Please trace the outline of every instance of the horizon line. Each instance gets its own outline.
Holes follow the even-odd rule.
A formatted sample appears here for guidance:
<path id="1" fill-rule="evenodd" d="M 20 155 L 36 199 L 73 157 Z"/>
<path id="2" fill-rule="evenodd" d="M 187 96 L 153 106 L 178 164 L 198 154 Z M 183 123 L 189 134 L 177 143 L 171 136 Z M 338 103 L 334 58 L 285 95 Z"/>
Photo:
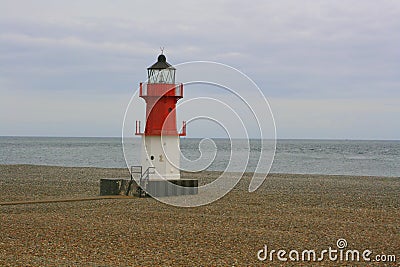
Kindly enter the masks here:
<path id="1" fill-rule="evenodd" d="M 305 140 L 338 141 L 400 141 L 400 139 L 381 139 L 361 138 L 320 138 L 322 137 L 314 138 L 306 138 L 302 137 L 298 138 L 294 137 L 286 137 L 284 138 L 276 138 L 277 141 L 282 140 Z M 121 138 L 122 140 L 122 136 L 73 136 L 53 135 L 0 135 L 0 138 L 4 137 L 31 138 Z M 199 139 L 203 138 L 224 139 L 230 139 L 226 137 L 189 137 L 181 137 L 181 139 Z M 249 140 L 256 140 L 261 138 L 250 137 Z M 135 138 L 139 139 L 140 137 L 133 136 L 128 138 Z M 247 139 L 245 138 L 231 138 L 234 139 Z M 272 140 L 270 139 L 263 139 L 266 140 Z"/>

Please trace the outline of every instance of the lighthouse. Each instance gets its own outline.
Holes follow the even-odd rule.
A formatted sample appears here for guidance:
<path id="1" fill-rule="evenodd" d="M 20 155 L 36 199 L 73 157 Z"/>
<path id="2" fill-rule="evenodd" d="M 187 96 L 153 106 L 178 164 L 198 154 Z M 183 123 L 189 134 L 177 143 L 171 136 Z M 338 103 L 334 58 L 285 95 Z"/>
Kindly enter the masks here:
<path id="1" fill-rule="evenodd" d="M 183 96 L 183 84 L 178 84 L 175 82 L 176 70 L 172 65 L 168 63 L 166 57 L 162 52 L 154 64 L 147 68 L 147 83 L 140 83 L 139 96 L 145 101 L 146 107 L 146 115 L 145 119 L 144 130 L 141 129 L 141 121 L 136 121 L 136 128 L 135 135 L 141 136 L 141 165 L 130 166 L 130 171 L 131 175 L 128 179 L 122 178 L 102 178 L 100 181 L 100 195 L 130 195 L 160 197 L 190 195 L 194 195 L 198 194 L 198 180 L 189 178 L 182 179 L 180 173 L 180 136 L 186 136 L 186 123 L 184 120 L 178 130 L 176 113 L 177 103 Z"/>
<path id="2" fill-rule="evenodd" d="M 141 122 L 136 120 L 136 130 L 135 135 L 142 135 L 141 162 L 144 171 L 148 171 L 147 176 L 149 181 L 162 179 L 167 180 L 180 180 L 180 136 L 186 136 L 186 123 L 182 121 L 182 126 L 179 133 L 177 129 L 176 112 L 176 105 L 179 99 L 183 98 L 183 84 L 175 84 L 176 70 L 172 65 L 167 62 L 166 56 L 162 52 L 158 57 L 156 62 L 147 69 L 147 83 L 140 83 L 139 96 L 146 102 L 146 118 L 144 131 L 141 130 Z"/>

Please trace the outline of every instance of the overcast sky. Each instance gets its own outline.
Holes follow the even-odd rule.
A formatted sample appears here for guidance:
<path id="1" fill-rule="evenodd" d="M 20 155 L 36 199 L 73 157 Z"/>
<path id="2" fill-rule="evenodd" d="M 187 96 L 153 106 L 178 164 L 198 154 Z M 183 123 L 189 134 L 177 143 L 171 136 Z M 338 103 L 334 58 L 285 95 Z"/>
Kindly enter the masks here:
<path id="1" fill-rule="evenodd" d="M 175 64 L 196 60 L 216 61 L 233 66 L 253 79 L 269 100 L 276 122 L 278 138 L 396 139 L 400 139 L 400 0 L 321 1 L 139 1 L 114 1 L 0 0 L 0 135 L 87 136 L 120 136 L 123 116 L 129 100 L 141 81 L 146 80 L 146 68 L 153 64 L 162 46 L 170 63 Z M 189 136 L 199 136 L 192 132 L 188 129 Z"/>

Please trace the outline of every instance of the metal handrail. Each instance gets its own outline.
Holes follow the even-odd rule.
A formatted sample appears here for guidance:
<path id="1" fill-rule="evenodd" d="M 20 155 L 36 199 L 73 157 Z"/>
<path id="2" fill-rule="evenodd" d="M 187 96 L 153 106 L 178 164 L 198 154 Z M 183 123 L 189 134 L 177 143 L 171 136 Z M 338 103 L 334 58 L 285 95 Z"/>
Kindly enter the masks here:
<path id="1" fill-rule="evenodd" d="M 133 174 L 136 173 L 140 174 L 140 178 L 142 175 L 142 166 L 131 166 L 130 171 L 130 180 L 128 186 L 128 187 L 125 194 L 127 195 L 125 196 L 128 196 L 130 192 L 132 184 L 133 184 L 133 180 L 134 180 Z M 134 168 L 138 168 L 139 169 L 138 171 L 134 171 Z"/>
<path id="2" fill-rule="evenodd" d="M 126 194 L 127 195 L 129 195 L 130 189 L 134 179 L 133 174 L 135 173 L 139 174 L 139 184 L 138 182 L 139 187 L 137 188 L 139 197 L 141 197 L 143 194 L 146 195 L 147 183 L 148 185 L 150 175 L 155 173 L 155 167 L 151 166 L 147 168 L 145 172 L 142 173 L 143 167 L 141 166 L 131 166 L 130 171 L 131 173 L 131 177 Z M 137 168 L 136 172 L 135 170 L 134 172 L 134 168 Z"/>
<path id="3" fill-rule="evenodd" d="M 142 174 L 142 166 L 136 165 L 135 166 L 131 166 L 131 176 L 132 178 L 132 173 L 140 173 L 141 176 Z M 133 172 L 134 168 L 137 168 L 141 170 L 139 171 L 134 171 Z"/>
<path id="4" fill-rule="evenodd" d="M 155 167 L 148 167 L 147 169 L 142 175 L 140 179 L 140 186 L 144 185 L 145 186 L 147 185 L 148 179 L 149 181 L 149 176 L 150 174 L 154 174 L 155 172 Z M 145 182 L 146 184 L 142 184 L 142 182 Z"/>
<path id="5" fill-rule="evenodd" d="M 146 192 L 144 193 L 146 194 L 147 185 L 148 183 L 150 174 L 154 174 L 155 172 L 155 167 L 151 166 L 146 169 L 146 170 L 141 176 L 139 182 L 139 187 Z M 139 195 L 140 197 L 141 195 L 141 190 Z"/>

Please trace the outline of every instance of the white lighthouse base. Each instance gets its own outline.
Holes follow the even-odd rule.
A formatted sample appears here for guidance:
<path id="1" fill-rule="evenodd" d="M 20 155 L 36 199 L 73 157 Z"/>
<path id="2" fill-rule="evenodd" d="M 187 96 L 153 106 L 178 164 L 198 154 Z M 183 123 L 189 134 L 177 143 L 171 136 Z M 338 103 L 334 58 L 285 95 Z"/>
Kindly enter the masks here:
<path id="1" fill-rule="evenodd" d="M 142 161 L 143 171 L 147 170 L 148 167 L 155 167 L 155 173 L 149 175 L 149 180 L 161 180 L 159 179 L 173 180 L 180 179 L 180 140 L 178 135 L 170 136 L 156 136 L 142 135 L 142 151 L 141 155 Z"/>

